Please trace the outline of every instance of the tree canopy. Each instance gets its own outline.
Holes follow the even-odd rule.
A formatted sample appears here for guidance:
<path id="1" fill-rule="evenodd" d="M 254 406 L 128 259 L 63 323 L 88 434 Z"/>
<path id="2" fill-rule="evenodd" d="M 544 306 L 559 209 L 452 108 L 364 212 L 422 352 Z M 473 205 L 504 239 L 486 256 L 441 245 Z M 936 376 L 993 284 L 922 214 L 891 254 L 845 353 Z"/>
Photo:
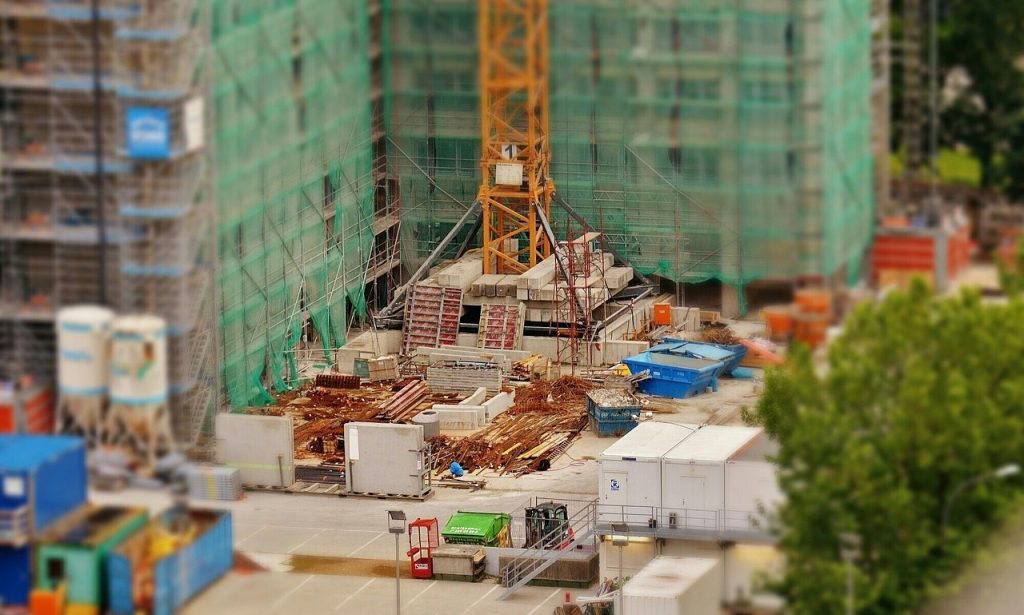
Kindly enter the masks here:
<path id="1" fill-rule="evenodd" d="M 981 165 L 981 181 L 984 186 L 1003 189 L 1018 197 L 1024 194 L 1024 69 L 1024 0 L 1002 0 L 996 3 L 973 0 L 940 0 L 939 73 L 943 78 L 940 87 L 946 86 L 953 69 L 962 69 L 970 79 L 965 88 L 957 90 L 955 98 L 943 102 L 939 137 L 941 147 L 966 146 Z M 902 87 L 901 64 L 897 52 L 892 79 L 894 136 L 900 134 Z M 894 41 L 899 42 L 902 31 L 902 0 L 895 0 L 891 6 Z M 926 14 L 929 3 L 922 2 Z M 927 51 L 927 38 L 922 43 Z M 927 27 L 921 30 L 927 36 Z"/>
<path id="2" fill-rule="evenodd" d="M 1014 300 L 1002 305 L 985 304 L 977 293 L 967 292 L 956 298 L 935 299 L 921 282 L 906 292 L 894 292 L 878 303 L 861 306 L 847 321 L 843 335 L 828 348 L 827 364 L 817 370 L 807 349 L 796 348 L 787 364 L 766 374 L 765 394 L 747 419 L 760 424 L 779 442 L 780 484 L 787 498 L 779 513 L 780 546 L 789 562 L 779 588 L 795 614 L 842 613 L 847 570 L 839 555 L 839 534 L 852 531 L 862 538 L 862 554 L 856 565 L 857 612 L 884 615 L 913 612 L 935 582 L 943 578 L 1012 500 L 1020 479 L 985 482 L 962 493 L 955 501 L 946 539 L 941 528 L 943 509 L 951 492 L 966 480 L 1024 458 L 1024 373 L 1019 369 L 1024 355 L 1024 301 Z"/>

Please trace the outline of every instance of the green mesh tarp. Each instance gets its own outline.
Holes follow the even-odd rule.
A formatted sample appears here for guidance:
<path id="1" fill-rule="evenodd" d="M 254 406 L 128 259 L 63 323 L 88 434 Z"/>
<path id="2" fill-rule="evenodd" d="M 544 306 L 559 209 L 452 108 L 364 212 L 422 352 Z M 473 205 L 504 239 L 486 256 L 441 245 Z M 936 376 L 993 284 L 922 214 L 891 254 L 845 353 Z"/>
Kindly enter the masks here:
<path id="1" fill-rule="evenodd" d="M 326 350 L 345 343 L 346 313 L 363 314 L 362 279 L 372 240 L 372 206 L 369 33 L 366 3 L 360 0 L 211 0 L 214 56 L 214 104 L 221 302 L 220 337 L 224 384 L 229 402 L 235 407 L 270 402 L 269 388 L 284 389 L 295 376 L 294 350 L 307 319 L 312 322 Z"/>
<path id="2" fill-rule="evenodd" d="M 870 141 L 870 3 L 859 0 L 674 0 L 651 2 L 558 0 L 550 2 L 552 172 L 559 194 L 602 230 L 641 271 L 688 283 L 714 279 L 741 286 L 756 279 L 833 274 L 845 267 L 853 276 L 870 237 L 873 213 Z M 420 261 L 452 226 L 477 193 L 479 158 L 475 0 L 392 0 L 387 4 L 385 54 L 388 77 L 385 92 L 390 170 L 398 175 L 403 209 L 403 257 L 409 265 Z"/>

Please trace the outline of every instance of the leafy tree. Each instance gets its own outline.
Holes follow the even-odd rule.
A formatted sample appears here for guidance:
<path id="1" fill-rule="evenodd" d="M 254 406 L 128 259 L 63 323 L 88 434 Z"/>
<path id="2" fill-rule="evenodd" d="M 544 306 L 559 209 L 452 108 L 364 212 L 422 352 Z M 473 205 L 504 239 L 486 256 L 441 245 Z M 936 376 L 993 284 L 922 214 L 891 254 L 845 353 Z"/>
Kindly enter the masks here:
<path id="1" fill-rule="evenodd" d="M 939 0 L 939 87 L 943 89 L 955 68 L 967 73 L 969 84 L 952 99 L 942 101 L 939 138 L 941 147 L 966 146 L 981 165 L 982 186 L 1005 189 L 1015 196 L 1024 195 L 1024 116 L 1024 71 L 1020 70 L 1024 49 L 1024 0 L 1002 0 L 996 3 L 973 0 Z M 901 128 L 903 89 L 902 63 L 898 52 L 903 30 L 903 0 L 893 0 L 890 6 L 893 40 L 896 44 L 891 83 L 894 150 L 902 148 Z M 922 26 L 922 60 L 927 68 L 928 30 L 926 21 Z M 927 16 L 930 3 L 922 0 L 923 17 Z M 924 88 L 929 82 L 924 75 Z"/>
<path id="2" fill-rule="evenodd" d="M 997 263 L 1000 282 L 1001 287 L 1008 296 L 1019 296 L 1024 289 L 1024 240 L 1019 240 L 1012 255 L 1012 262 L 1004 262 L 1001 258 L 997 259 Z"/>
<path id="3" fill-rule="evenodd" d="M 853 531 L 862 537 L 862 554 L 856 566 L 855 585 L 859 613 L 880 614 L 911 613 L 935 582 L 948 575 L 965 552 L 1006 508 L 1014 491 L 1005 481 L 984 483 L 958 496 L 949 533 L 944 541 L 940 522 L 947 496 L 963 481 L 1024 457 L 1024 373 L 1018 368 L 1024 355 L 1024 301 L 995 305 L 983 304 L 978 293 L 966 293 L 954 299 L 935 299 L 920 281 L 907 292 L 894 292 L 878 304 L 861 306 L 848 320 L 844 334 L 829 348 L 826 366 L 818 370 L 806 350 L 797 348 L 786 365 L 767 374 L 764 396 L 747 419 L 760 424 L 779 442 L 780 483 L 787 501 L 779 510 L 780 546 L 787 558 L 787 571 L 778 586 L 795 614 L 842 613 L 845 590 L 845 565 L 839 557 L 839 534 Z"/>

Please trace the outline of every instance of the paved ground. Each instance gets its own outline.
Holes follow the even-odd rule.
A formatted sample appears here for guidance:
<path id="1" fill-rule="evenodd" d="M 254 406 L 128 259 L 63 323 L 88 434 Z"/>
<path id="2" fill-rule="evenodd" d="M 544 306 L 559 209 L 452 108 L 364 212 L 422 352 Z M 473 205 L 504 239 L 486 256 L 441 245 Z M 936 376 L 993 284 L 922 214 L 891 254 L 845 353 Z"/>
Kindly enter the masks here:
<path id="1" fill-rule="evenodd" d="M 437 517 L 442 524 L 458 510 L 509 512 L 519 510 L 533 497 L 564 499 L 590 499 L 597 496 L 597 456 L 614 441 L 586 433 L 549 470 L 517 478 L 486 473 L 472 478 L 486 478 L 488 487 L 476 492 L 441 488 L 425 502 L 249 492 L 242 501 L 229 503 L 194 503 L 199 506 L 225 507 L 233 512 L 235 548 L 267 571 L 247 574 L 232 573 L 202 594 L 185 609 L 187 614 L 318 613 L 349 612 L 371 614 L 391 612 L 395 602 L 393 568 L 395 548 L 393 536 L 387 533 L 387 509 L 402 508 L 410 519 Z M 402 579 L 403 611 L 420 615 L 474 613 L 530 615 L 547 615 L 563 600 L 564 590 L 540 587 L 525 587 L 507 601 L 496 601 L 501 589 L 492 581 L 476 584 Z M 683 401 L 657 400 L 653 420 L 672 422 L 738 424 L 740 407 L 755 403 L 759 381 L 723 380 L 718 393 Z M 92 499 L 98 503 L 116 503 L 146 506 L 156 512 L 170 504 L 166 494 L 141 491 L 128 491 L 115 494 L 96 493 Z M 408 569 L 403 555 L 403 573 Z M 408 545 L 401 543 L 402 554 Z"/>
<path id="2" fill-rule="evenodd" d="M 1024 509 L 1023 509 L 1002 528 L 996 532 L 985 548 L 980 550 L 975 562 L 967 566 L 963 574 L 946 588 L 942 595 L 921 610 L 921 615 L 1010 615 L 1024 612 L 1024 530 Z"/>

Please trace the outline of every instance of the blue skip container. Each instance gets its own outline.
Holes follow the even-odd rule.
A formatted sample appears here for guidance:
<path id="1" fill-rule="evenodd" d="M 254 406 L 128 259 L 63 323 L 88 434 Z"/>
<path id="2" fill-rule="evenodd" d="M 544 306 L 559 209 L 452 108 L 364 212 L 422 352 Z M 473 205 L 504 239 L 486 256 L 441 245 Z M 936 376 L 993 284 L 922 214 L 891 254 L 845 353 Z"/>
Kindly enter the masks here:
<path id="1" fill-rule="evenodd" d="M 169 526 L 174 520 L 173 511 L 166 513 L 149 524 L 108 554 L 107 564 L 108 578 L 109 612 L 113 615 L 134 615 L 141 610 L 156 615 L 173 615 L 204 589 L 230 570 L 233 564 L 232 520 L 229 511 L 211 511 L 189 510 L 187 539 L 179 546 L 154 558 L 154 541 L 164 541 L 168 535 Z M 152 588 L 144 595 L 140 593 L 140 588 Z"/>
<path id="2" fill-rule="evenodd" d="M 741 344 L 728 345 L 689 341 L 675 338 L 664 338 L 663 343 L 651 348 L 651 352 L 660 352 L 724 362 L 724 367 L 721 373 L 725 375 L 731 374 L 739 365 L 748 350 Z"/>
<path id="3" fill-rule="evenodd" d="M 646 370 L 650 372 L 650 378 L 640 381 L 637 386 L 640 391 L 647 394 L 675 398 L 687 398 L 703 392 L 709 387 L 716 387 L 718 378 L 725 366 L 724 362 L 660 352 L 647 351 L 623 360 L 634 376 Z"/>
<path id="4" fill-rule="evenodd" d="M 624 389 L 595 389 L 587 393 L 586 404 L 591 430 L 600 437 L 616 437 L 621 436 L 636 427 L 641 408 L 640 401 L 634 396 Z"/>

